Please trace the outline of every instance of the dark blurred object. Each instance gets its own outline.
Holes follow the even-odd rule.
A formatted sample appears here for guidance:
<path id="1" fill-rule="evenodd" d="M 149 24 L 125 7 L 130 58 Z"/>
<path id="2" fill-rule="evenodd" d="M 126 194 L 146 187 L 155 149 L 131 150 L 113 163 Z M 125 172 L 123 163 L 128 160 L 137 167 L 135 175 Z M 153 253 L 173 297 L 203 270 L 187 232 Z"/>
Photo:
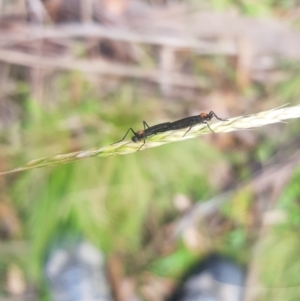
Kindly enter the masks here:
<path id="1" fill-rule="evenodd" d="M 99 23 L 119 23 L 125 14 L 127 10 L 128 4 L 128 0 L 90 0 L 86 1 L 76 0 L 44 0 L 43 3 L 46 9 L 52 20 L 56 23 L 79 22 L 91 21 L 93 20 Z"/>
<path id="2" fill-rule="evenodd" d="M 54 23 L 58 24 L 75 23 L 90 23 L 94 22 L 105 26 L 114 27 L 126 27 L 127 21 L 132 13 L 132 8 L 135 7 L 135 3 L 130 3 L 133 5 L 128 6 L 128 0 L 90 0 L 86 1 L 78 0 L 42 0 L 44 7 L 39 7 L 42 5 L 36 3 L 36 0 L 28 0 L 27 3 L 29 19 L 31 23 L 41 23 L 50 19 Z M 124 42 L 104 39 L 98 40 L 90 37 L 87 41 L 86 45 L 88 50 L 87 55 L 95 57 L 99 54 L 108 59 L 113 59 L 117 61 L 127 62 L 131 62 L 135 61 L 131 44 Z"/>
<path id="3" fill-rule="evenodd" d="M 63 237 L 54 244 L 46 260 L 45 267 L 45 275 L 49 285 L 49 289 L 52 296 L 52 301 L 81 301 L 85 300 L 94 301 L 110 301 L 111 297 L 106 277 L 104 265 L 104 259 L 103 254 L 88 242 L 72 237 Z"/>
<path id="4" fill-rule="evenodd" d="M 177 289 L 168 301 L 238 301 L 242 300 L 243 288 L 245 277 L 243 269 L 229 259 L 218 255 L 211 255 L 202 262 L 188 271 L 181 281 L 183 282 L 178 289 Z"/>

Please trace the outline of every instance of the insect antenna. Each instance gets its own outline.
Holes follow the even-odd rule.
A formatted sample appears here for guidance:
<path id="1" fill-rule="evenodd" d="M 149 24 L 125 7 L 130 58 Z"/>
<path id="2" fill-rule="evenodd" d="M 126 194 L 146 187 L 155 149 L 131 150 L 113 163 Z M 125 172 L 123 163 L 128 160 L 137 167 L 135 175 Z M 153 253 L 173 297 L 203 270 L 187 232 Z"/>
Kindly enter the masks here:
<path id="1" fill-rule="evenodd" d="M 124 136 L 121 140 L 111 144 L 111 145 L 116 144 L 123 141 L 125 139 L 129 132 L 131 130 L 134 135 L 136 136 L 138 134 L 135 132 L 134 131 L 132 128 L 129 128 Z"/>

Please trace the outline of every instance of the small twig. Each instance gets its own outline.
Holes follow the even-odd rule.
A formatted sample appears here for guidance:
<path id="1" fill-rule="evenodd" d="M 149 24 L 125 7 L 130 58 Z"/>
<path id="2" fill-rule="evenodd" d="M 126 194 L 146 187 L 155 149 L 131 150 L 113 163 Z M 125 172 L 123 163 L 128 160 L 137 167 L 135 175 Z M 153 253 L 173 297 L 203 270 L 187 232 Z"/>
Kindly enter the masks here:
<path id="1" fill-rule="evenodd" d="M 196 37 L 192 37 L 186 33 L 184 34 L 175 33 L 171 35 L 169 33 L 159 32 L 160 33 L 147 31 L 147 34 L 134 29 L 126 28 L 110 28 L 96 24 L 74 24 L 70 25 L 64 25 L 56 26 L 51 28 L 47 27 L 30 26 L 23 28 L 22 32 L 18 33 L 12 32 L 0 31 L 0 43 L 6 43 L 29 42 L 41 39 L 67 39 L 79 37 L 92 38 L 104 38 L 131 43 L 141 43 L 158 45 L 172 47 L 184 48 L 207 49 L 212 48 L 216 43 L 203 41 L 199 41 Z M 231 50 L 228 54 L 232 54 Z"/>
<path id="2" fill-rule="evenodd" d="M 262 190 L 266 188 L 269 184 L 277 187 L 280 186 L 279 191 L 283 187 L 277 183 L 278 175 L 283 173 L 289 175 L 299 165 L 300 159 L 300 151 L 298 151 L 289 158 L 284 157 L 284 160 L 280 160 L 283 162 L 276 163 L 272 162 L 273 160 L 261 169 L 252 174 L 251 177 L 233 185 L 233 188 L 214 197 L 206 201 L 196 202 L 194 206 L 178 221 L 174 228 L 173 232 L 172 239 L 176 239 L 185 231 L 190 227 L 196 224 L 201 220 L 216 212 L 221 207 L 232 200 L 232 196 L 239 190 L 245 189 L 247 187 L 255 187 L 256 194 L 262 194 Z M 289 176 L 284 177 L 279 179 L 284 182 Z M 269 210 L 265 208 L 264 210 Z"/>
<path id="3" fill-rule="evenodd" d="M 31 161 L 23 166 L 9 171 L 0 173 L 0 175 L 42 167 L 59 165 L 90 157 L 105 157 L 115 155 L 124 155 L 136 152 L 139 150 L 143 141 L 136 143 L 132 141 L 122 141 L 122 142 L 100 148 L 96 148 L 88 150 L 58 155 L 51 157 L 47 157 Z M 211 129 L 216 133 L 222 133 L 245 129 L 249 129 L 279 122 L 286 120 L 300 117 L 300 105 L 297 106 L 284 108 L 282 107 L 262 112 L 256 114 L 240 116 L 228 119 L 227 121 L 217 122 L 210 125 Z M 148 138 L 145 144 L 141 149 L 157 147 L 168 143 L 186 140 L 211 133 L 211 132 L 205 124 L 200 124 L 195 126 L 185 135 L 186 129 L 164 132 Z"/>
<path id="4" fill-rule="evenodd" d="M 203 79 L 192 76 L 186 75 L 182 73 L 170 72 L 169 77 L 166 81 L 165 76 L 164 78 L 165 73 L 156 69 L 149 70 L 134 66 L 117 63 L 111 63 L 98 60 L 93 61 L 86 59 L 75 59 L 70 56 L 68 57 L 50 57 L 38 55 L 34 55 L 22 52 L 9 50 L 0 49 L 0 61 L 4 61 L 10 63 L 33 68 L 35 68 L 69 70 L 76 70 L 87 73 L 87 74 L 92 73 L 106 75 L 111 75 L 121 77 L 125 77 L 136 78 L 162 84 L 171 84 L 177 86 L 192 88 L 207 88 L 207 82 Z"/>

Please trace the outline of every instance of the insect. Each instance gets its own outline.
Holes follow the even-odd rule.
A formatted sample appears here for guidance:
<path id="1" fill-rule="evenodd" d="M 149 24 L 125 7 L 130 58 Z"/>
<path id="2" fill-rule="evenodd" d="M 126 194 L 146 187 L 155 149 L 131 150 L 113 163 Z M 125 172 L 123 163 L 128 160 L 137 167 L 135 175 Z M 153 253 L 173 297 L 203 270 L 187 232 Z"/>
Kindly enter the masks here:
<path id="1" fill-rule="evenodd" d="M 125 135 L 120 141 L 114 143 L 112 144 L 118 143 L 124 140 L 130 131 L 135 135 L 131 138 L 133 142 L 137 142 L 143 140 L 144 143 L 141 146 L 138 151 L 142 148 L 146 141 L 147 137 L 160 133 L 172 130 L 177 130 L 185 128 L 189 128 L 188 129 L 183 136 L 184 137 L 191 129 L 191 128 L 197 124 L 205 123 L 212 132 L 214 132 L 210 127 L 208 123 L 213 117 L 221 121 L 227 121 L 227 119 L 223 119 L 218 117 L 212 110 L 208 113 L 201 113 L 198 115 L 188 117 L 172 122 L 167 122 L 158 124 L 150 127 L 144 120 L 143 122 L 144 130 L 140 130 L 136 132 L 131 128 L 129 128 Z"/>

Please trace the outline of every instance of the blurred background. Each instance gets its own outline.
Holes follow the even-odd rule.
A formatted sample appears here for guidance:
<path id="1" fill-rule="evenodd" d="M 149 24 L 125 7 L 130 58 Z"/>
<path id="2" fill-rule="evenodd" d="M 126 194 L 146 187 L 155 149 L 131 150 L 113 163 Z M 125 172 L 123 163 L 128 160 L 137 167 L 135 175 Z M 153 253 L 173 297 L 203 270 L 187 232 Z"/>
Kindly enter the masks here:
<path id="1" fill-rule="evenodd" d="M 244 300 L 300 300 L 300 215 L 299 122 L 295 120 L 285 124 L 278 124 L 252 130 L 210 135 L 139 152 L 130 155 L 88 159 L 64 165 L 0 176 L 0 300 L 53 300 L 47 273 L 52 250 L 59 249 L 62 241 L 70 249 L 78 241 L 87 241 L 102 254 L 110 290 L 114 301 L 140 300 L 159 301 L 169 297 L 187 269 L 211 254 L 221 254 L 231 259 L 247 270 Z M 224 118 L 271 109 L 287 103 L 291 105 L 299 103 L 300 89 L 300 3 L 295 0 L 262 0 L 258 1 L 236 0 L 38 0 L 0 0 L 0 171 L 9 170 L 37 158 L 103 146 L 121 139 L 129 127 L 142 130 L 143 119 L 150 125 L 211 111 Z"/>

